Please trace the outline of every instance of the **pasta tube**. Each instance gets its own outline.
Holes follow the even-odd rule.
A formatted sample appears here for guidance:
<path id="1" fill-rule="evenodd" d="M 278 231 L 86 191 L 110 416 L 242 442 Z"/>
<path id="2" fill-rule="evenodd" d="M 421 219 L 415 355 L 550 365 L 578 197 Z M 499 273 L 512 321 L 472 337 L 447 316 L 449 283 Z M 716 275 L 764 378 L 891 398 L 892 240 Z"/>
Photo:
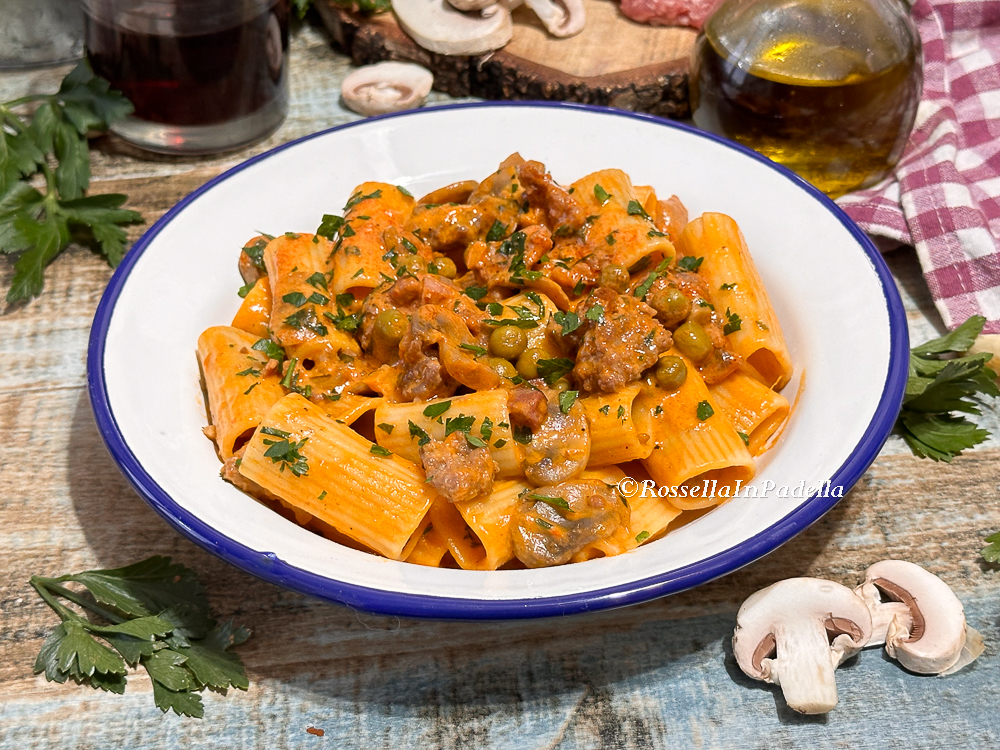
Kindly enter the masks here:
<path id="1" fill-rule="evenodd" d="M 719 383 L 709 387 L 712 398 L 740 434 L 746 436 L 746 443 L 752 456 L 759 456 L 767 449 L 769 440 L 781 427 L 789 415 L 789 403 L 784 396 L 768 388 L 757 379 L 741 371 L 737 371 Z"/>
<path id="2" fill-rule="evenodd" d="M 590 427 L 591 450 L 588 466 L 595 467 L 621 463 L 636 459 L 646 458 L 653 452 L 652 427 L 649 410 L 644 409 L 637 412 L 633 408 L 633 404 L 642 387 L 640 383 L 635 383 L 619 391 L 608 394 L 597 394 L 578 400 L 584 410 Z"/>

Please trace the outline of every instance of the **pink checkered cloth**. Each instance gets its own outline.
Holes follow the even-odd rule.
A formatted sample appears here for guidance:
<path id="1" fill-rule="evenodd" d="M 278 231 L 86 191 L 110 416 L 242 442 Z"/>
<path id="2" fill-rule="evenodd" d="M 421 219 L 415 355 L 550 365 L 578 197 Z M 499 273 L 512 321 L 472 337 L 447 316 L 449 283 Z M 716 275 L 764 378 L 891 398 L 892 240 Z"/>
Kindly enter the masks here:
<path id="1" fill-rule="evenodd" d="M 916 0 L 911 10 L 924 46 L 924 89 L 913 132 L 903 156 L 893 175 L 872 188 L 843 196 L 837 203 L 869 233 L 914 246 L 929 288 L 946 325 L 952 329 L 975 313 L 987 317 L 985 332 L 1000 333 L 1000 81 L 1000 0 Z"/>

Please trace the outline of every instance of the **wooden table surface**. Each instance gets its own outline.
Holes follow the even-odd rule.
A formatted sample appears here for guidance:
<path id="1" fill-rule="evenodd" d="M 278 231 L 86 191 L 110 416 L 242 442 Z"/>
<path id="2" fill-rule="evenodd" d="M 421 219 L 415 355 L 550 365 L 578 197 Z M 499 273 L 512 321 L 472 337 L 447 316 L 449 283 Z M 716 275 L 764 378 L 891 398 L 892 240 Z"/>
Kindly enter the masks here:
<path id="1" fill-rule="evenodd" d="M 893 436 L 858 485 L 823 519 L 771 555 L 729 576 L 685 593 L 621 610 L 554 620 L 502 623 L 446 623 L 377 617 L 313 600 L 253 578 L 206 553 L 170 529 L 130 488 L 103 447 L 86 395 L 85 355 L 91 319 L 111 272 L 99 258 L 75 246 L 50 266 L 41 298 L 0 312 L 0 595 L 0 750 L 31 748 L 519 748 L 772 748 L 801 746 L 859 748 L 1000 747 L 1000 571 L 978 557 L 984 535 L 1000 528 L 1000 445 L 994 440 L 947 465 L 918 460 Z M 871 649 L 837 671 L 841 705 L 826 717 L 802 717 L 788 710 L 777 689 L 745 678 L 734 663 L 730 642 L 737 608 L 750 593 L 786 576 L 824 576 L 853 586 L 867 565 L 890 556 L 918 562 L 943 578 L 963 600 L 969 621 L 986 637 L 986 653 L 972 666 L 947 678 L 913 676 Z M 240 650 L 252 682 L 249 691 L 207 696 L 203 721 L 159 714 L 144 672 L 131 676 L 124 697 L 76 686 L 51 684 L 32 674 L 33 659 L 58 620 L 28 586 L 28 577 L 127 564 L 155 553 L 170 555 L 200 572 L 216 613 L 251 627 L 255 634 Z M 264 144 L 218 158 L 188 159 L 143 156 L 110 138 L 95 144 L 94 189 L 127 193 L 150 224 L 177 200 L 228 166 L 288 139 L 355 118 L 338 105 L 339 82 L 349 66 L 319 31 L 307 26 L 295 33 L 292 51 L 292 105 L 286 124 Z M 913 342 L 942 330 L 911 251 L 902 249 L 886 255 L 906 301 Z M 0 74 L 0 100 L 55 88 L 66 68 Z M 1 259 L 0 288 L 9 286 L 13 263 Z M 996 432 L 995 412 L 983 421 Z"/>

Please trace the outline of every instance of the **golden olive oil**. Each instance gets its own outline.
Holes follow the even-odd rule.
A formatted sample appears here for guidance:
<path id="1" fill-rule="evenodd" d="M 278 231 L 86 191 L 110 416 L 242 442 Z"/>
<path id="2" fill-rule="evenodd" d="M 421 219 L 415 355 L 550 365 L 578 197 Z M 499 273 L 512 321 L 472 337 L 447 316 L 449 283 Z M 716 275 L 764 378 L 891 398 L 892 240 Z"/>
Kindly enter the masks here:
<path id="1" fill-rule="evenodd" d="M 895 6 L 896 0 L 878 0 L 894 4 L 883 8 L 871 0 L 758 0 L 724 4 L 708 22 L 696 42 L 690 79 L 692 114 L 696 126 L 733 139 L 784 165 L 833 197 L 877 182 L 898 162 L 913 124 L 921 88 L 919 39 L 901 4 Z"/>

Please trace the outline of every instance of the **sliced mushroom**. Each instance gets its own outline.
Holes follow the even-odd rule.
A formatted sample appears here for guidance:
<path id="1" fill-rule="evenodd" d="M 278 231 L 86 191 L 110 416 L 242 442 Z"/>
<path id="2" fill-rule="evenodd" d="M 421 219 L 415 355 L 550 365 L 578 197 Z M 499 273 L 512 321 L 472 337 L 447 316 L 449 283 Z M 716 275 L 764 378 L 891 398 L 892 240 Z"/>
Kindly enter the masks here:
<path id="1" fill-rule="evenodd" d="M 558 401 L 558 392 L 545 392 L 547 403 L 547 417 L 532 434 L 531 439 L 522 449 L 522 469 L 528 481 L 537 486 L 555 484 L 576 477 L 584 470 L 589 459 L 591 446 L 588 422 L 581 403 L 574 402 L 568 413 L 564 413 Z"/>
<path id="2" fill-rule="evenodd" d="M 521 506 L 510 522 L 515 554 L 527 567 L 543 567 L 567 563 L 588 544 L 607 538 L 623 524 L 629 521 L 630 511 L 616 492 L 615 487 L 598 480 L 573 480 L 549 486 L 540 487 L 524 495 Z"/>
<path id="3" fill-rule="evenodd" d="M 948 586 L 938 577 L 916 564 L 900 560 L 885 560 L 870 566 L 865 573 L 865 581 L 855 591 L 871 610 L 874 627 L 868 645 L 885 645 L 886 654 L 911 671 L 923 674 L 938 674 L 957 670 L 977 657 L 982 650 L 982 639 L 978 632 L 967 626 L 962 604 Z"/>
<path id="4" fill-rule="evenodd" d="M 418 64 L 387 61 L 361 67 L 351 72 L 343 81 L 341 94 L 345 105 L 353 111 L 366 116 L 371 116 L 410 109 L 420 106 L 430 91 L 433 84 L 433 74 Z"/>
<path id="5" fill-rule="evenodd" d="M 528 0 L 523 0 L 536 14 L 546 28 L 553 36 L 565 38 L 578 34 L 585 27 L 586 15 L 582 0 Z M 512 8 L 521 4 L 521 0 L 513 0 L 504 3 L 507 7 Z"/>
<path id="6" fill-rule="evenodd" d="M 836 706 L 838 698 L 834 674 L 837 667 L 846 659 L 861 649 L 871 636 L 871 616 L 864 602 L 848 588 L 834 582 L 812 578 L 792 578 L 774 584 L 750 596 L 739 609 L 733 641 L 734 653 L 740 668 L 750 677 L 779 685 L 789 707 L 798 712 L 812 714 L 828 712 Z"/>
<path id="7" fill-rule="evenodd" d="M 499 5 L 490 5 L 478 13 L 463 12 L 451 6 L 447 0 L 393 0 L 393 9 L 402 28 L 418 45 L 432 52 L 447 55 L 481 55 L 502 47 L 510 41 L 513 29 L 509 10 Z"/>
<path id="8" fill-rule="evenodd" d="M 460 11 L 478 11 L 483 10 L 495 4 L 498 0 L 447 0 L 450 5 Z"/>

